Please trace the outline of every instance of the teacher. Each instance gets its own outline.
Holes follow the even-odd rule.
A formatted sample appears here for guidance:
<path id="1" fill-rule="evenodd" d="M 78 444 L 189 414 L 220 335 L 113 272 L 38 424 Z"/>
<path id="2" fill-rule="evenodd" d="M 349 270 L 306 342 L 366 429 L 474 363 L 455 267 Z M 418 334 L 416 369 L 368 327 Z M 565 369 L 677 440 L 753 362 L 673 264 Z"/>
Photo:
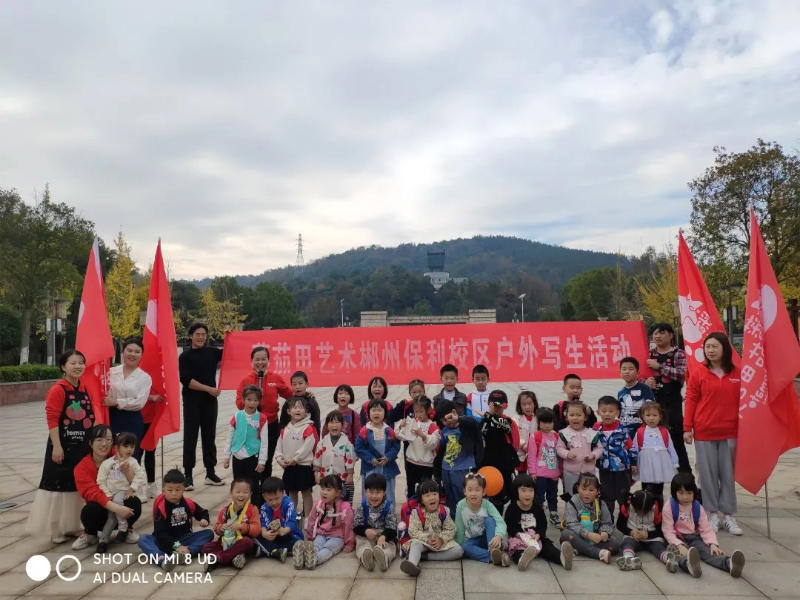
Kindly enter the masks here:
<path id="1" fill-rule="evenodd" d="M 256 346 L 251 353 L 251 363 L 253 371 L 243 378 L 237 389 L 236 398 L 236 405 L 239 410 L 245 409 L 242 394 L 244 388 L 250 385 L 260 386 L 263 396 L 259 410 L 267 417 L 268 437 L 268 456 L 262 480 L 271 477 L 273 459 L 280 431 L 280 424 L 278 419 L 279 407 L 278 396 L 287 399 L 293 396 L 292 389 L 279 374 L 269 370 L 270 355 L 268 348 L 261 346 Z"/>
<path id="2" fill-rule="evenodd" d="M 142 339 L 138 337 L 127 339 L 123 344 L 122 356 L 123 364 L 110 368 L 110 388 L 104 403 L 109 409 L 110 426 L 114 436 L 122 432 L 128 432 L 136 435 L 137 441 L 134 458 L 139 461 L 141 451 L 140 446 L 144 431 L 144 420 L 141 412 L 147 403 L 152 384 L 152 380 L 149 374 L 139 368 L 143 352 L 143 346 Z"/>

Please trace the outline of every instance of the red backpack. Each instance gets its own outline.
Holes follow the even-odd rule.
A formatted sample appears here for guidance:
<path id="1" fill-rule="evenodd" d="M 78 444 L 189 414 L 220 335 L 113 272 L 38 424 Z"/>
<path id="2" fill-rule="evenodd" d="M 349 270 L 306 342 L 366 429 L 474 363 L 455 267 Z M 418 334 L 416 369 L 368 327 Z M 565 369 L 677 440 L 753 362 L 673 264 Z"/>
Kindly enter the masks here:
<path id="1" fill-rule="evenodd" d="M 643 448 L 644 438 L 644 432 L 646 428 L 646 424 L 639 427 L 636 433 L 636 438 L 639 449 Z M 669 449 L 669 443 L 670 439 L 669 432 L 666 427 L 660 426 L 658 428 L 661 433 L 665 448 Z"/>
<path id="2" fill-rule="evenodd" d="M 403 545 L 411 539 L 409 533 L 410 516 L 415 510 L 424 528 L 425 524 L 425 511 L 421 510 L 416 497 L 412 496 L 401 506 L 400 517 L 401 522 L 405 523 L 406 527 L 402 535 L 399 540 L 401 551 L 401 556 L 405 557 L 406 553 L 403 549 Z M 440 496 L 439 517 L 442 524 L 444 523 L 447 517 L 447 511 L 445 507 L 446 500 Z"/>

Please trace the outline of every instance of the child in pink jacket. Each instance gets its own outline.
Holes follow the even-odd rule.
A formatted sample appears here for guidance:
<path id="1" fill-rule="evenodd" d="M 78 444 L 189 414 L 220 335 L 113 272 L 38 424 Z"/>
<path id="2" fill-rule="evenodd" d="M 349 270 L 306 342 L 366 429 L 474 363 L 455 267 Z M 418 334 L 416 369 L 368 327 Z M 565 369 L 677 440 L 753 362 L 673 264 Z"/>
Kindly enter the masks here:
<path id="1" fill-rule="evenodd" d="M 355 535 L 353 529 L 354 513 L 350 504 L 340 498 L 342 483 L 340 476 L 327 475 L 320 480 L 320 499 L 314 504 L 306 525 L 305 537 L 307 541 L 296 543 L 293 552 L 296 556 L 299 549 L 304 557 L 303 565 L 298 565 L 298 559 L 294 564 L 295 568 L 303 568 L 312 569 L 319 564 L 326 562 L 341 551 L 348 553 L 355 549 Z"/>
<path id="2" fill-rule="evenodd" d="M 581 402 L 572 401 L 567 404 L 565 411 L 568 427 L 559 431 L 559 442 L 556 450 L 557 454 L 563 461 L 563 471 L 564 491 L 566 496 L 571 496 L 575 493 L 574 487 L 582 473 L 595 473 L 595 462 L 602 457 L 603 449 L 599 442 L 599 434 L 592 429 L 585 427 L 585 423 L 588 413 L 588 407 Z"/>
<path id="3" fill-rule="evenodd" d="M 558 524 L 557 503 L 558 484 L 561 474 L 561 465 L 556 450 L 559 440 L 559 434 L 554 431 L 555 413 L 547 408 L 541 408 L 537 414 L 538 430 L 531 433 L 528 443 L 527 462 L 527 471 L 533 478 L 535 482 L 535 490 L 534 503 L 541 507 L 544 503 L 546 497 L 549 513 L 549 519 L 551 523 Z"/>
<path id="4" fill-rule="evenodd" d="M 705 511 L 696 499 L 697 487 L 694 477 L 689 473 L 680 472 L 671 481 L 671 499 L 665 504 L 662 516 L 662 530 L 667 543 L 676 546 L 679 554 L 679 568 L 696 578 L 701 576 L 701 561 L 719 569 L 730 573 L 732 577 L 737 578 L 741 576 L 745 563 L 744 553 L 736 549 L 728 558 L 719 546 L 715 532 L 711 528 Z"/>

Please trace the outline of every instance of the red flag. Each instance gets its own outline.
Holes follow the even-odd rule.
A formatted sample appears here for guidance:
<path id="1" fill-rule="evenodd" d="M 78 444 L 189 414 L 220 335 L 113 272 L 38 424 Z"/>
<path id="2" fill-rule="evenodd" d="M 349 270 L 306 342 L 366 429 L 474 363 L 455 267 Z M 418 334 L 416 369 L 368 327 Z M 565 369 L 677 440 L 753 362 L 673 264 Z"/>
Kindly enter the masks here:
<path id="1" fill-rule="evenodd" d="M 751 209 L 751 238 L 741 378 L 741 393 L 735 479 L 743 487 L 755 495 L 761 489 L 772 472 L 781 454 L 800 445 L 800 403 L 792 381 L 800 370 L 800 346 L 794 332 L 753 210 Z"/>
<path id="2" fill-rule="evenodd" d="M 102 401 L 107 394 L 108 371 L 115 353 L 114 345 L 109 326 L 100 259 L 98 240 L 95 238 L 89 257 L 79 311 L 76 338 L 76 349 L 83 353 L 86 358 L 86 370 L 82 379 L 92 399 L 96 424 L 109 424 L 108 409 Z"/>
<path id="3" fill-rule="evenodd" d="M 682 331 L 687 359 L 687 368 L 691 369 L 704 363 L 703 341 L 707 334 L 714 332 L 722 332 L 726 331 L 712 297 L 696 264 L 681 231 L 679 237 L 678 264 L 678 289 Z M 738 355 L 734 349 L 733 354 L 733 361 L 738 365 L 739 361 Z"/>
<path id="4" fill-rule="evenodd" d="M 161 244 L 159 240 L 152 273 L 146 321 L 143 338 L 144 351 L 140 367 L 152 377 L 152 393 L 161 395 L 164 401 L 154 405 L 152 423 L 141 444 L 142 450 L 153 451 L 161 437 L 180 430 L 180 388 L 178 366 L 177 343 L 169 288 L 161 251 Z M 148 403 L 148 408 L 154 404 Z"/>

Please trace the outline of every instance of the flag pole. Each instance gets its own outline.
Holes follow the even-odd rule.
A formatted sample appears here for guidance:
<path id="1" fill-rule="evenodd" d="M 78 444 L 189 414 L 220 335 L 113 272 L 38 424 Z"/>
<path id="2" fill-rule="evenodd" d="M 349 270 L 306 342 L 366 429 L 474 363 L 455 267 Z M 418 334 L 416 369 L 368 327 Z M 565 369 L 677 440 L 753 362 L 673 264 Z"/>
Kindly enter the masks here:
<path id="1" fill-rule="evenodd" d="M 771 526 L 770 515 L 769 498 L 768 485 L 768 481 L 766 481 L 764 486 L 766 503 L 766 514 L 767 532 L 767 536 L 771 541 Z"/>
<path id="2" fill-rule="evenodd" d="M 160 440 L 160 444 L 161 464 L 161 478 L 163 484 L 164 476 L 164 444 L 163 435 Z"/>

